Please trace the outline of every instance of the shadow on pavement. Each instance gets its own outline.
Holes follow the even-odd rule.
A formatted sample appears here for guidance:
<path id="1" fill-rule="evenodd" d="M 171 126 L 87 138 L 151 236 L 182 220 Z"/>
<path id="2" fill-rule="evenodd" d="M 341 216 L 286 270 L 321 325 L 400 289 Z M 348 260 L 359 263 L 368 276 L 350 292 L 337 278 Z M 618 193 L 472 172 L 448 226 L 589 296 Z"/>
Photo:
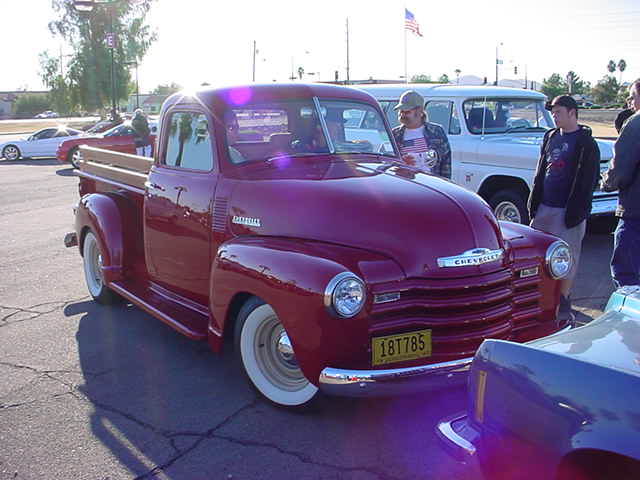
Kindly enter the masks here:
<path id="1" fill-rule="evenodd" d="M 27 159 L 13 160 L 13 161 L 1 159 L 0 162 L 0 166 L 18 165 L 33 166 L 51 166 L 61 164 L 54 158 L 35 158 L 31 159 Z"/>
<path id="2" fill-rule="evenodd" d="M 465 409 L 465 391 L 459 388 L 416 395 L 381 399 L 321 398 L 317 409 L 305 414 L 295 414 L 262 401 L 249 386 L 230 351 L 221 356 L 211 353 L 206 344 L 193 342 L 132 305 L 100 306 L 90 300 L 67 305 L 64 311 L 65 316 L 81 315 L 76 336 L 83 382 L 77 388 L 93 406 L 90 421 L 92 433 L 134 477 L 144 475 L 157 468 L 150 476 L 159 475 L 163 478 L 218 478 L 197 475 L 206 472 L 230 472 L 237 478 L 264 478 L 263 474 L 272 469 L 297 471 L 293 478 L 309 469 L 326 473 L 365 467 L 390 478 L 436 478 L 477 479 L 477 466 L 471 465 L 452 467 L 452 461 L 440 446 L 434 432 L 439 419 Z M 237 462 L 248 455 L 251 460 Z"/>
<path id="3" fill-rule="evenodd" d="M 72 167 L 68 167 L 70 168 L 64 168 L 56 171 L 56 175 L 67 177 L 76 176 L 77 178 L 77 174 L 76 170 Z"/>

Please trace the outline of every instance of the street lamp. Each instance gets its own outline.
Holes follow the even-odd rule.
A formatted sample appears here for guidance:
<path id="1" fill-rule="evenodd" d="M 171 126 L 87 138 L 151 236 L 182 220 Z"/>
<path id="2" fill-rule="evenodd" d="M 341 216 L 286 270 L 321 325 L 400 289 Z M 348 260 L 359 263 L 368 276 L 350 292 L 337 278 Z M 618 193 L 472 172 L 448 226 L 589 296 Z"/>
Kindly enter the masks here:
<path id="1" fill-rule="evenodd" d="M 503 45 L 503 43 L 501 41 L 500 43 L 496 45 L 496 62 L 495 69 L 496 67 L 495 78 L 495 86 L 498 86 L 498 69 L 499 65 L 503 63 L 502 60 L 499 59 L 498 51 L 498 47 Z"/>
<path id="2" fill-rule="evenodd" d="M 109 13 L 110 23 L 110 31 L 106 36 L 107 47 L 111 50 L 111 83 L 112 103 L 111 116 L 114 120 L 116 117 L 117 108 L 116 103 L 117 103 L 115 86 L 115 73 L 114 52 L 116 41 L 113 29 L 113 13 L 110 9 Z M 90 14 L 93 11 L 95 7 L 103 6 L 108 7 L 118 3 L 122 0 L 73 0 L 73 5 L 77 12 Z"/>
<path id="3" fill-rule="evenodd" d="M 137 60 L 132 61 L 126 62 L 127 67 L 132 65 L 135 66 L 136 87 L 136 109 L 140 108 L 139 107 L 139 94 L 138 73 L 138 64 Z"/>

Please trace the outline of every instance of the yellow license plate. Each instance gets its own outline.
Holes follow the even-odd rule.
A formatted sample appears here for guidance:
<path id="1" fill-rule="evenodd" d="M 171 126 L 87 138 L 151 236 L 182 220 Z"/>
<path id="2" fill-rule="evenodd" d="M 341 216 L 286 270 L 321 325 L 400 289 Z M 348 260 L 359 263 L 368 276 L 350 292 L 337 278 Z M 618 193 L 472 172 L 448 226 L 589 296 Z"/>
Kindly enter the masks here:
<path id="1" fill-rule="evenodd" d="M 431 329 L 426 329 L 402 334 L 372 338 L 372 365 L 380 365 L 416 359 L 431 356 Z"/>

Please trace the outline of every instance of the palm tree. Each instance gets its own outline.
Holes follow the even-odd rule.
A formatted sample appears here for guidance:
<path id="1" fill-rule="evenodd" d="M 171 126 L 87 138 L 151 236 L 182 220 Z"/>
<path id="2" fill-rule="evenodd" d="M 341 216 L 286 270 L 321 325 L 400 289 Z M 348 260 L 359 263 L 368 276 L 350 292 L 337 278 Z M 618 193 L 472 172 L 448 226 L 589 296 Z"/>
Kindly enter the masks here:
<path id="1" fill-rule="evenodd" d="M 456 83 L 459 84 L 459 76 L 461 72 L 461 70 L 459 69 L 455 69 L 456 79 Z"/>
<path id="2" fill-rule="evenodd" d="M 622 84 L 622 74 L 626 68 L 627 65 L 625 60 L 624 59 L 620 59 L 617 65 L 618 69 L 620 73 L 620 82 L 618 83 Z"/>
<path id="3" fill-rule="evenodd" d="M 607 65 L 607 70 L 611 73 L 615 72 L 616 68 L 616 64 L 614 60 L 610 60 Z"/>

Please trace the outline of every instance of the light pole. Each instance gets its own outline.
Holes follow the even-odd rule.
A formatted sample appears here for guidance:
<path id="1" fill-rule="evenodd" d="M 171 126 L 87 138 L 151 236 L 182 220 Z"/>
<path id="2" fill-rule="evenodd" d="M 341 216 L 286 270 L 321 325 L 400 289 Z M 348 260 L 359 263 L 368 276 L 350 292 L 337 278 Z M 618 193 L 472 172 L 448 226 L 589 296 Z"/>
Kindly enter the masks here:
<path id="1" fill-rule="evenodd" d="M 498 87 L 498 69 L 500 64 L 502 64 L 502 60 L 499 59 L 498 51 L 498 47 L 503 45 L 502 41 L 500 43 L 496 45 L 496 59 L 495 70 L 496 68 L 495 75 L 495 81 L 494 85 Z"/>
<path id="2" fill-rule="evenodd" d="M 138 64 L 137 60 L 132 61 L 126 62 L 127 67 L 132 65 L 135 66 L 136 89 L 136 109 L 140 108 L 139 107 L 139 94 L 138 73 Z"/>
<path id="3" fill-rule="evenodd" d="M 109 9 L 110 31 L 106 36 L 106 42 L 107 46 L 111 51 L 111 90 L 112 102 L 111 117 L 115 120 L 117 111 L 117 104 L 115 83 L 115 72 L 114 51 L 116 44 L 116 39 L 113 30 L 113 11 Z M 73 0 L 74 7 L 78 12 L 90 14 L 95 7 L 102 6 L 109 7 L 118 3 L 122 0 Z"/>

